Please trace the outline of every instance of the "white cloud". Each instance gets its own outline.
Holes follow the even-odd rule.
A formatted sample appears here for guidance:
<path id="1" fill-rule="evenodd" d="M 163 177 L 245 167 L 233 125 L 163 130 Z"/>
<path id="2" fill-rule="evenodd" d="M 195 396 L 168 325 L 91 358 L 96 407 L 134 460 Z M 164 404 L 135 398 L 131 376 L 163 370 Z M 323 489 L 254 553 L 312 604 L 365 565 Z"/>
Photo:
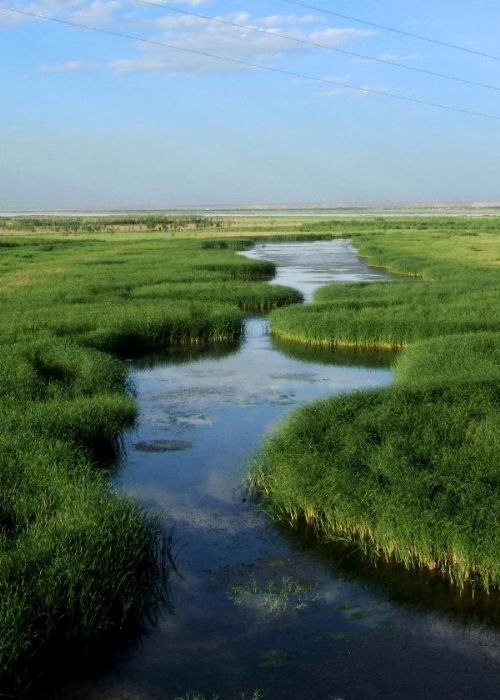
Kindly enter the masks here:
<path id="1" fill-rule="evenodd" d="M 60 18 L 72 21 L 91 24 L 97 26 L 108 23 L 115 19 L 118 11 L 122 8 L 123 4 L 120 0 L 77 0 L 36 0 L 26 3 L 18 0 L 10 3 L 13 8 L 30 13 Z M 30 21 L 36 21 L 36 18 L 14 12 L 0 11 L 0 28 L 6 28 Z"/>
<path id="2" fill-rule="evenodd" d="M 49 73 L 53 72 L 58 73 L 67 73 L 76 72 L 87 69 L 96 67 L 94 64 L 87 63 L 79 61 L 68 61 L 62 64 L 46 64 L 39 66 L 38 71 L 45 73 Z"/>
<path id="3" fill-rule="evenodd" d="M 190 15 L 172 14 L 164 11 L 160 13 L 153 8 L 142 6 L 132 0 L 33 0 L 27 3 L 15 0 L 20 9 L 95 27 L 108 27 L 117 32 L 143 37 L 146 41 L 136 41 L 132 49 L 126 48 L 128 55 L 124 55 L 124 49 L 115 41 L 117 57 L 107 63 L 107 67 L 119 72 L 163 72 L 167 74 L 185 74 L 230 73 L 250 69 L 238 62 L 281 66 L 284 58 L 310 54 L 317 50 L 314 46 L 308 46 L 307 41 L 337 47 L 374 36 L 375 32 L 368 30 L 330 27 L 324 18 L 310 13 L 298 14 L 273 14 L 255 17 L 244 9 L 224 15 L 214 15 L 218 23 Z M 68 56 L 68 61 L 52 68 L 48 65 L 42 66 L 40 70 L 64 71 L 79 70 L 86 66 L 72 56 Z M 214 1 L 208 0 L 169 0 L 168 4 L 194 8 Z M 8 29 L 6 22 L 20 22 L 5 14 L 3 26 Z M 288 41 L 277 34 L 285 34 L 299 41 Z M 163 48 L 160 44 L 166 44 L 184 49 Z M 219 60 L 216 56 L 232 60 Z M 235 27 L 232 23 L 246 26 Z M 250 28 L 262 30 L 257 32 Z"/>
<path id="4" fill-rule="evenodd" d="M 110 23 L 114 19 L 117 12 L 122 7 L 122 3 L 118 0 L 95 0 L 72 13 L 72 19 L 76 22 L 97 26 Z"/>
<path id="5" fill-rule="evenodd" d="M 375 36 L 377 34 L 372 30 L 346 29 L 330 28 L 326 28 L 321 30 L 310 33 L 307 38 L 314 42 L 335 47 L 348 42 L 361 38 L 370 38 Z"/>
<path id="6" fill-rule="evenodd" d="M 290 15 L 273 15 L 257 19 L 255 23 L 262 26 L 291 25 L 296 25 L 313 24 L 317 25 L 326 23 L 327 19 L 309 14 L 303 15 L 288 14 Z"/>
<path id="7" fill-rule="evenodd" d="M 382 85 L 361 84 L 356 88 L 349 87 L 351 80 L 351 76 L 343 76 L 345 77 L 324 78 L 326 88 L 317 93 L 321 97 L 328 97 L 326 98 L 351 96 L 352 97 L 362 98 L 377 97 L 379 92 L 387 92 L 386 86 Z M 326 81 L 330 81 L 333 83 L 345 83 L 345 87 L 339 84 L 338 86 L 332 84 L 331 88 L 328 86 Z"/>
<path id="8" fill-rule="evenodd" d="M 310 53 L 317 49 L 302 41 L 318 42 L 334 47 L 375 35 L 372 31 L 315 26 L 307 30 L 314 18 L 310 15 L 273 15 L 253 19 L 248 12 L 243 11 L 217 17 L 219 24 L 191 16 L 163 16 L 151 23 L 150 28 L 158 32 L 155 36 L 156 41 L 185 48 L 186 52 L 170 50 L 143 45 L 138 56 L 113 62 L 112 68 L 122 71 L 162 71 L 170 74 L 179 73 L 201 74 L 208 73 L 225 73 L 241 70 L 245 67 L 206 56 L 196 55 L 196 52 L 210 54 L 250 63 L 271 63 L 289 56 Z M 261 33 L 223 23 L 228 22 L 266 30 Z M 276 34 L 285 34 L 300 41 L 287 41 Z"/>

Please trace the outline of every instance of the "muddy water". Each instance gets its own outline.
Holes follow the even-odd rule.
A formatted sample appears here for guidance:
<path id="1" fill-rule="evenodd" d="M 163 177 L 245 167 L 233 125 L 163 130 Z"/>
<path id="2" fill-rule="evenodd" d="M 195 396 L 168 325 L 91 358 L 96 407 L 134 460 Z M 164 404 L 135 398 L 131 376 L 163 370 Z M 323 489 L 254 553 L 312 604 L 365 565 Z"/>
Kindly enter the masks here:
<path id="1" fill-rule="evenodd" d="M 458 601 L 446 587 L 396 571 L 372 567 L 350 555 L 319 549 L 273 525 L 248 499 L 241 485 L 245 466 L 265 435 L 270 433 L 290 410 L 316 398 L 390 383 L 389 357 L 307 350 L 272 341 L 265 318 L 248 319 L 240 346 L 204 353 L 173 355 L 135 366 L 132 372 L 140 409 L 139 427 L 127 436 L 127 455 L 117 478 L 118 486 L 149 508 L 157 509 L 173 532 L 179 574 L 173 577 L 171 595 L 172 613 L 165 613 L 155 627 L 139 642 L 122 653 L 104 671 L 61 688 L 49 697 L 89 700 L 168 700 L 196 693 L 232 700 L 259 689 L 264 700 L 341 698 L 345 700 L 450 698 L 483 700 L 500 698 L 500 640 L 478 601 Z M 364 266 L 348 242 L 261 245 L 249 255 L 274 260 L 281 266 L 275 281 L 300 288 L 308 300 L 316 287 L 326 283 L 378 279 L 383 275 Z"/>

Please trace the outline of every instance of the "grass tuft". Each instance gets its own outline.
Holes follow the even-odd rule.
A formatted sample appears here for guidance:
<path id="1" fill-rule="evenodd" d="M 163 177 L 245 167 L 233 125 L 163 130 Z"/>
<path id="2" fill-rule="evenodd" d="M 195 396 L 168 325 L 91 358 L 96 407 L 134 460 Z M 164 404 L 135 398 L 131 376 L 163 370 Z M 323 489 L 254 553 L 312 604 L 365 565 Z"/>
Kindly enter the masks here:
<path id="1" fill-rule="evenodd" d="M 500 588 L 500 495 L 499 392 L 500 386 L 498 246 L 498 221 L 468 223 L 469 234 L 474 233 L 474 246 L 461 225 L 420 222 L 420 227 L 391 224 L 387 233 L 358 233 L 357 242 L 369 262 L 414 279 L 384 283 L 332 285 L 319 290 L 312 305 L 275 311 L 270 318 L 275 336 L 303 344 L 403 349 L 395 365 L 396 385 L 387 389 L 334 398 L 300 409 L 266 442 L 249 479 L 267 496 L 270 514 L 295 526 L 311 525 L 323 539 L 356 545 L 366 552 L 411 567 L 418 566 L 437 572 L 460 587 L 479 587 L 486 591 Z"/>
<path id="2" fill-rule="evenodd" d="M 126 366 L 117 356 L 127 358 L 145 351 L 235 341 L 241 334 L 243 313 L 260 312 L 302 300 L 298 292 L 261 283 L 275 272 L 273 263 L 250 261 L 234 253 L 246 245 L 237 241 L 225 247 L 203 246 L 201 242 L 93 240 L 78 237 L 82 234 L 141 226 L 161 231 L 177 229 L 179 221 L 150 217 L 146 220 L 127 219 L 96 221 L 53 219 L 5 220 L 0 227 L 9 233 L 34 234 L 0 238 L 0 401 L 0 631 L 0 691 L 20 695 L 44 672 L 68 657 L 81 658 L 136 627 L 163 602 L 169 566 L 168 541 L 158 522 L 109 486 L 105 469 L 119 449 L 121 430 L 135 420 L 136 406 L 128 391 Z M 194 230 L 209 224 L 205 217 L 184 222 Z M 69 241 L 56 236 L 72 234 Z"/>

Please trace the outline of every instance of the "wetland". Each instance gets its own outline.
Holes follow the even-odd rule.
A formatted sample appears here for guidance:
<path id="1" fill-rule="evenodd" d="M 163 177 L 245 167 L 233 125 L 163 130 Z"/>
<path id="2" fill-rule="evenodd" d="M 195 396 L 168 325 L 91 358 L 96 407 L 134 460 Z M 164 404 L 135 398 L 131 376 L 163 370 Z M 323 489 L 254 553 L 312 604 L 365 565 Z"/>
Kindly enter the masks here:
<path id="1" fill-rule="evenodd" d="M 499 572 L 498 357 L 498 220 L 226 221 L 213 239 L 217 222 L 162 223 L 161 217 L 150 222 L 117 220 L 74 226 L 71 221 L 30 220 L 28 225 L 6 219 L 1 233 L 0 422 L 0 678 L 5 694 L 16 697 L 33 687 L 34 697 L 110 700 L 219 696 L 221 700 L 259 695 L 266 698 L 494 697 L 499 684 L 498 603 Z"/>
<path id="2" fill-rule="evenodd" d="M 500 643 L 480 600 L 462 599 L 439 580 L 405 575 L 400 568 L 380 565 L 375 571 L 353 551 L 322 550 L 307 533 L 294 533 L 274 525 L 242 485 L 246 466 L 266 435 L 271 435 L 288 412 L 317 398 L 384 387 L 391 383 L 394 354 L 383 352 L 352 352 L 291 345 L 272 337 L 265 317 L 247 318 L 239 346 L 192 352 L 187 350 L 130 363 L 132 381 L 139 404 L 138 424 L 126 437 L 127 448 L 115 480 L 119 488 L 146 507 L 160 513 L 173 535 L 177 571 L 170 588 L 171 609 L 135 648 L 127 650 L 104 675 L 64 687 L 55 697 L 80 699 L 135 698 L 147 700 L 183 697 L 188 693 L 231 700 L 258 689 L 264 698 L 414 698 L 471 697 L 494 698 L 500 681 Z M 387 280 L 387 273 L 366 267 L 348 241 L 260 244 L 244 255 L 277 263 L 275 283 L 297 288 L 308 302 L 321 285 Z"/>

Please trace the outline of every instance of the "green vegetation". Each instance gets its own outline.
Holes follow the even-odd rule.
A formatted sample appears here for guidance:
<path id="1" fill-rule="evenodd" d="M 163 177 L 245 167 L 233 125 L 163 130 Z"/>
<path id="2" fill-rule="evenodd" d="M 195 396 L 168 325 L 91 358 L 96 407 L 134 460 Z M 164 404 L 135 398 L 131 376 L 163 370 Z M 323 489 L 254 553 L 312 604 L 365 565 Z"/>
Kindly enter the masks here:
<path id="1" fill-rule="evenodd" d="M 275 517 L 285 518 L 295 525 L 305 522 L 315 527 L 323 537 L 339 541 L 359 543 L 366 551 L 412 566 L 416 564 L 445 572 L 458 585 L 479 578 L 486 589 L 500 585 L 499 549 L 500 479 L 498 464 L 498 383 L 473 381 L 452 383 L 413 389 L 401 386 L 381 391 L 364 392 L 316 403 L 294 414 L 276 436 L 267 442 L 264 459 L 254 474 L 257 484 L 271 498 L 270 508 Z"/>
<path id="2" fill-rule="evenodd" d="M 106 467 L 112 466 L 123 428 L 135 420 L 135 404 L 128 392 L 126 366 L 117 356 L 128 357 L 145 350 L 231 341 L 240 337 L 243 312 L 260 311 L 301 300 L 297 292 L 258 283 L 274 273 L 274 265 L 235 256 L 234 250 L 246 244 L 155 240 L 106 241 L 49 239 L 36 237 L 0 238 L 0 398 L 2 405 L 0 428 L 0 691 L 20 694 L 49 666 L 68 656 L 79 657 L 97 649 L 118 634 L 133 630 L 163 602 L 169 566 L 168 540 L 156 519 L 113 490 L 108 481 Z"/>
<path id="3" fill-rule="evenodd" d="M 396 362 L 396 384 L 388 389 L 369 391 L 319 402 L 297 411 L 265 445 L 250 477 L 267 496 L 270 514 L 295 526 L 305 523 L 314 527 L 322 538 L 360 547 L 366 552 L 410 567 L 416 565 L 441 573 L 459 586 L 479 586 L 486 590 L 500 587 L 500 528 L 499 397 L 500 379 L 498 243 L 499 222 L 494 221 L 443 223 L 419 222 L 419 231 L 385 221 L 383 234 L 360 233 L 355 242 L 371 262 L 415 280 L 372 284 L 332 285 L 318 291 L 313 305 L 272 313 L 272 330 L 279 337 L 304 343 L 360 347 L 407 348 Z"/>
<path id="4" fill-rule="evenodd" d="M 498 258 L 498 223 L 496 230 L 488 221 L 489 228 L 482 232 L 482 225 L 467 232 L 461 229 L 456 233 L 444 226 L 436 226 L 430 231 L 419 232 L 390 227 L 382 234 L 360 234 L 354 239 L 361 253 L 368 258 L 370 264 L 383 267 L 402 277 L 396 285 L 384 282 L 340 285 L 330 285 L 319 290 L 313 305 L 275 313 L 271 316 L 274 335 L 286 340 L 328 346 L 397 349 L 405 348 L 419 340 L 445 335 L 498 330 L 500 326 Z"/>
<path id="5" fill-rule="evenodd" d="M 362 393 L 313 405 L 296 414 L 268 444 L 254 477 L 270 498 L 270 508 L 279 518 L 313 523 L 324 536 L 354 541 L 380 555 L 443 570 L 460 585 L 471 579 L 487 588 L 499 585 L 498 497 L 497 372 L 498 219 L 413 221 L 365 219 L 311 222 L 304 220 L 224 220 L 154 216 L 147 218 L 1 220 L 0 225 L 0 481 L 0 692 L 20 694 L 41 672 L 67 655 L 79 658 L 135 626 L 163 600 L 168 569 L 168 543 L 157 521 L 118 493 L 109 484 L 107 471 L 118 448 L 121 430 L 135 419 L 123 359 L 152 350 L 199 347 L 239 339 L 243 314 L 266 311 L 301 301 L 298 292 L 262 283 L 274 273 L 274 265 L 234 255 L 261 234 L 271 238 L 351 236 L 370 261 L 408 277 L 394 284 L 336 286 L 322 291 L 314 305 L 273 311 L 272 324 L 277 335 L 320 344 L 408 348 L 397 361 L 397 386 L 385 391 Z M 269 593 L 272 606 L 303 594 L 286 583 Z"/>
<path id="6" fill-rule="evenodd" d="M 500 372 L 500 333 L 484 333 L 478 333 L 440 337 L 419 343 L 400 355 L 395 365 L 397 383 L 409 386 L 421 386 L 427 384 L 445 384 L 463 382 L 498 380 Z"/>
<path id="7" fill-rule="evenodd" d="M 260 583 L 253 575 L 250 582 L 244 585 L 235 585 L 230 588 L 228 594 L 234 605 L 250 605 L 259 607 L 271 614 L 278 615 L 292 611 L 303 613 L 316 598 L 316 592 L 313 587 L 304 584 L 290 576 L 283 576 L 280 581 L 268 580 Z"/>
<path id="8" fill-rule="evenodd" d="M 254 284 L 253 280 L 273 276 L 274 265 L 235 256 L 232 250 L 204 246 L 197 242 L 154 241 L 137 243 L 131 242 L 114 244 L 104 242 L 76 242 L 49 246 L 23 245 L 3 249 L 0 270 L 5 275 L 0 300 L 2 315 L 0 343 L 10 343 L 42 332 L 53 336 L 71 338 L 82 345 L 128 355 L 160 347 L 235 340 L 241 333 L 241 311 L 260 311 L 299 301 L 301 295 L 289 289 Z"/>
<path id="9" fill-rule="evenodd" d="M 334 347 L 403 349 L 419 340 L 444 335 L 498 330 L 500 321 L 500 313 L 496 301 L 500 292 L 500 286 L 497 275 L 484 273 L 477 276 L 477 280 L 461 278 L 425 284 L 418 282 L 402 282 L 398 284 L 378 283 L 362 283 L 334 289 L 330 286 L 318 291 L 313 307 L 301 307 L 289 313 L 274 313 L 272 319 L 273 334 L 285 340 Z"/>
<path id="10" fill-rule="evenodd" d="M 225 223 L 221 220 L 199 215 L 192 215 L 178 216 L 151 213 L 149 214 L 77 217 L 63 216 L 58 217 L 46 216 L 30 216 L 6 218 L 0 219 L 0 231 L 28 233 L 48 232 L 59 233 L 65 235 L 87 233 L 93 233 L 131 231 L 137 232 L 193 230 L 222 229 Z"/>
<path id="11" fill-rule="evenodd" d="M 188 694 L 178 697 L 174 700 L 219 700 L 219 696 L 213 695 L 209 698 L 203 694 L 197 693 L 192 694 L 188 693 Z M 255 690 L 251 695 L 247 696 L 243 691 L 235 700 L 262 700 L 263 696 L 259 690 Z"/>

